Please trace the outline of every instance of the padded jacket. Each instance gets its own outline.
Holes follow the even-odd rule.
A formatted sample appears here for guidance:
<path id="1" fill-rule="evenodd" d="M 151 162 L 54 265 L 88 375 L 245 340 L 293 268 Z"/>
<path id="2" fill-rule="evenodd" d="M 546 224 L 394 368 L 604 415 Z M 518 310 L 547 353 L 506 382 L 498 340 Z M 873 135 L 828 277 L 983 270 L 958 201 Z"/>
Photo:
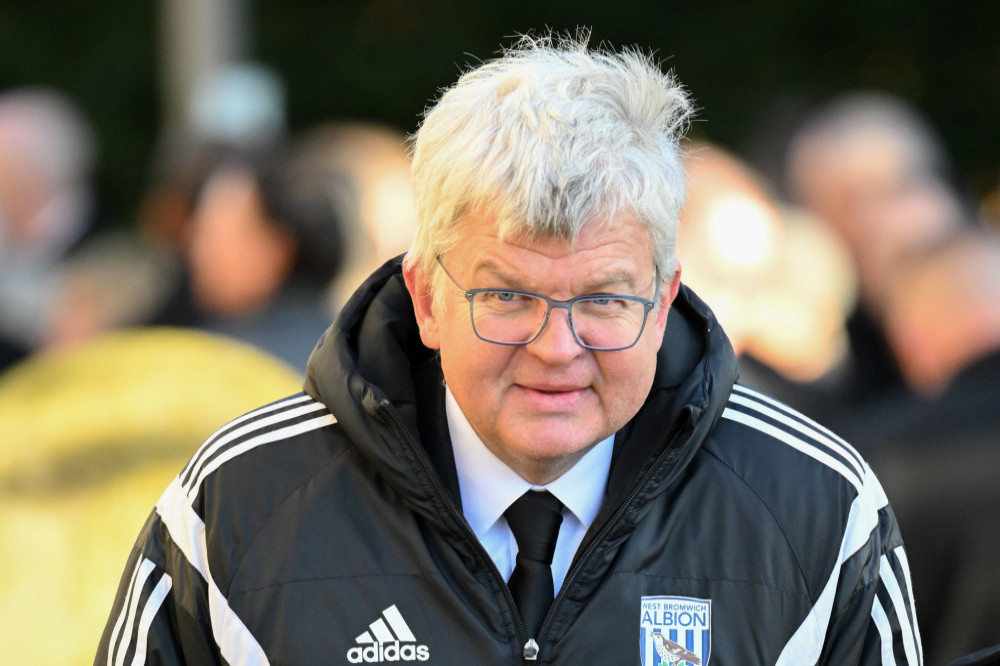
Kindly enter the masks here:
<path id="1" fill-rule="evenodd" d="M 334 664 L 367 663 L 490 664 L 659 664 L 692 665 L 920 664 L 921 658 L 905 553 L 891 508 L 866 462 L 836 434 L 738 382 L 735 355 L 708 307 L 684 286 L 672 306 L 652 388 L 639 413 L 618 433 L 603 505 L 543 623 L 532 649 L 504 580 L 462 515 L 444 408 L 444 391 L 438 357 L 421 344 L 398 260 L 390 261 L 360 288 L 312 353 L 304 392 L 261 408 L 228 423 L 206 441 L 164 493 L 146 523 L 126 566 L 95 664 Z"/>

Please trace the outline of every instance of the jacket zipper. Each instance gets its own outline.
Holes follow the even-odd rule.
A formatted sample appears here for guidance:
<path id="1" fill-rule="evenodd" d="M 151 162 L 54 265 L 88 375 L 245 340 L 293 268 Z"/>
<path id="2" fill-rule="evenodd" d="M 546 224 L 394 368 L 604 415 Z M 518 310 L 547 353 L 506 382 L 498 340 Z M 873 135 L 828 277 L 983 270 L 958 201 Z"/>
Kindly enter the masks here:
<path id="1" fill-rule="evenodd" d="M 635 484 L 627 497 L 596 535 L 590 541 L 565 577 L 564 582 L 543 620 L 538 632 L 539 636 L 544 636 L 552 618 L 565 597 L 565 591 L 582 570 L 597 548 L 621 519 L 626 510 L 634 502 L 639 490 L 645 487 L 653 473 L 659 468 L 668 452 L 673 449 L 673 445 L 683 430 L 683 426 L 676 430 L 669 443 L 659 453 L 654 463 L 643 476 L 639 483 Z"/>
<path id="2" fill-rule="evenodd" d="M 495 581 L 499 582 L 512 613 L 525 660 L 531 661 L 536 659 L 538 648 L 534 638 L 528 636 L 524 624 L 512 595 L 495 563 L 450 497 L 447 491 L 441 483 L 436 470 L 423 449 L 414 439 L 395 408 L 389 400 L 383 400 L 380 406 L 390 418 L 398 432 L 421 463 L 436 493 L 441 499 L 452 518 L 463 532 L 478 548 L 486 561 Z"/>
<path id="3" fill-rule="evenodd" d="M 537 637 L 529 637 L 512 595 L 497 567 L 440 482 L 436 470 L 423 449 L 414 439 L 391 402 L 386 399 L 381 402 L 381 406 L 391 419 L 406 443 L 420 461 L 436 492 L 465 535 L 470 538 L 484 555 L 495 580 L 500 582 L 506 599 L 512 611 L 522 648 L 522 656 L 525 661 L 535 661 L 539 652 L 538 638 L 544 636 L 553 616 L 564 598 L 566 590 L 614 526 L 618 523 L 627 508 L 632 504 L 640 489 L 644 487 L 653 473 L 659 468 L 683 428 L 678 428 L 668 445 L 663 448 L 652 465 L 601 529 L 587 545 L 566 576 L 562 585 L 539 628 Z"/>

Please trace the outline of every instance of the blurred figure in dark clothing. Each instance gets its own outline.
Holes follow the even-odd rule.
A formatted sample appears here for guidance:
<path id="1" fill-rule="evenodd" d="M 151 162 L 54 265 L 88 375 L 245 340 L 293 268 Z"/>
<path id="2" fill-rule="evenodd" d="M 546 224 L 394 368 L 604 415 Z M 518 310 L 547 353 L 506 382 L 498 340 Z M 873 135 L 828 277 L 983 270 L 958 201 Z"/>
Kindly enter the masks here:
<path id="1" fill-rule="evenodd" d="M 237 155 L 237 148 L 214 142 L 179 141 L 165 143 L 153 164 L 153 179 L 138 208 L 136 230 L 123 229 L 98 233 L 64 262 L 51 277 L 54 293 L 42 341 L 44 350 L 66 349 L 113 330 L 143 326 L 193 327 L 200 321 L 200 313 L 192 297 L 186 257 L 190 248 L 192 221 L 199 194 L 209 174 L 225 160 Z"/>
<path id="2" fill-rule="evenodd" d="M 184 110 L 183 120 L 177 125 L 166 128 L 159 140 L 153 155 L 150 182 L 138 210 L 138 228 L 143 239 L 166 253 L 176 261 L 170 276 L 175 284 L 170 297 L 160 304 L 150 322 L 154 324 L 184 326 L 194 325 L 199 318 L 198 309 L 192 300 L 186 258 L 190 250 L 193 215 L 206 180 L 222 163 L 243 160 L 262 160 L 264 155 L 279 150 L 287 139 L 284 83 L 276 72 L 258 63 L 237 61 L 204 72 L 198 79 Z"/>
<path id="3" fill-rule="evenodd" d="M 790 139 L 786 162 L 787 187 L 792 196 L 828 224 L 842 238 L 854 262 L 858 281 L 857 307 L 848 320 L 851 360 L 841 391 L 849 407 L 862 404 L 882 390 L 900 386 L 899 369 L 881 331 L 885 287 L 899 258 L 914 250 L 931 245 L 965 224 L 970 217 L 961 196 L 951 183 L 949 162 L 937 135 L 917 111 L 895 97 L 877 93 L 852 93 L 838 97 L 806 119 Z"/>
<path id="4" fill-rule="evenodd" d="M 313 345 L 334 319 L 328 292 L 332 279 L 339 273 L 345 254 L 340 214 L 341 185 L 306 162 L 288 154 L 270 154 L 266 156 L 237 155 L 221 161 L 205 180 L 192 216 L 190 242 L 187 257 L 193 301 L 199 311 L 198 327 L 245 340 L 277 355 L 303 371 Z"/>
<path id="5" fill-rule="evenodd" d="M 1000 461 L 1000 237 L 994 233 L 967 230 L 940 245 L 903 260 L 885 289 L 884 320 L 887 337 L 907 385 L 835 425 L 870 461 L 892 502 L 906 540 L 927 664 L 940 664 L 995 643 L 1000 635 Z"/>

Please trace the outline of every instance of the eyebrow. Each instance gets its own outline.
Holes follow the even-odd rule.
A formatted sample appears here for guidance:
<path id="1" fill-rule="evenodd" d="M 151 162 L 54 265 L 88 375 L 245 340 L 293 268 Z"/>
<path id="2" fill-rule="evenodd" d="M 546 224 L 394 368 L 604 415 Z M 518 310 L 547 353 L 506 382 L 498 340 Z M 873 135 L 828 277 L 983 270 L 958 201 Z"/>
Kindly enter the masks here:
<path id="1" fill-rule="evenodd" d="M 504 283 L 512 288 L 523 289 L 525 285 L 521 279 L 507 271 L 494 261 L 490 260 L 486 260 L 474 267 L 472 274 L 473 281 L 482 273 Z"/>
<path id="2" fill-rule="evenodd" d="M 517 276 L 513 275 L 494 261 L 487 259 L 473 269 L 473 280 L 481 273 L 488 274 L 509 288 L 528 291 L 527 286 L 523 280 Z M 618 271 L 591 282 L 586 283 L 581 293 L 585 294 L 602 293 L 620 293 L 607 291 L 609 285 L 621 285 L 626 288 L 634 291 L 636 287 L 634 277 L 626 272 Z"/>

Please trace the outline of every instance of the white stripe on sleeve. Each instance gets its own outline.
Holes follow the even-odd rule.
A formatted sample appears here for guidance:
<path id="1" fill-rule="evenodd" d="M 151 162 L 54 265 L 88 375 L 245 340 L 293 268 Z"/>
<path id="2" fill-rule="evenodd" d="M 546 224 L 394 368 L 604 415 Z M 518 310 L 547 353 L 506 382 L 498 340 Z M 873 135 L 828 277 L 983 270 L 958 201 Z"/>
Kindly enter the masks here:
<path id="1" fill-rule="evenodd" d="M 894 572 L 887 558 L 884 554 L 880 560 L 880 576 L 886 588 L 897 616 L 903 641 L 904 651 L 908 664 L 919 664 L 914 634 L 907 609 L 905 605 L 903 595 Z"/>
<path id="2" fill-rule="evenodd" d="M 139 564 L 131 587 L 127 613 L 124 619 L 123 630 L 115 661 L 115 666 L 122 666 L 131 641 L 132 628 L 135 617 L 142 588 L 155 567 L 154 563 L 150 559 L 143 558 Z"/>
<path id="3" fill-rule="evenodd" d="M 735 421 L 764 433 L 788 445 L 837 471 L 849 481 L 857 490 L 861 493 L 861 480 L 854 469 L 850 468 L 841 460 L 829 454 L 811 442 L 791 434 L 749 414 L 726 407 L 723 413 L 723 418 Z"/>
<path id="4" fill-rule="evenodd" d="M 872 610 L 871 616 L 880 636 L 881 650 L 881 658 L 883 666 L 895 666 L 896 662 L 893 650 L 893 642 L 892 629 L 889 621 L 884 609 L 876 596 Z"/>
<path id="5" fill-rule="evenodd" d="M 149 629 L 157 612 L 166 598 L 172 586 L 172 578 L 165 572 L 148 598 L 139 621 L 135 654 L 131 666 L 141 666 L 145 663 Z"/>
<path id="6" fill-rule="evenodd" d="M 831 617 L 842 566 L 852 556 L 864 547 L 878 523 L 880 510 L 886 503 L 885 494 L 869 469 L 859 494 L 852 503 L 840 551 L 827 582 L 813 607 L 786 645 L 775 666 L 799 666 L 816 663 L 822 650 L 825 636 Z"/>
<path id="7" fill-rule="evenodd" d="M 119 642 L 125 619 L 132 597 L 136 594 L 135 587 L 137 579 L 143 569 L 143 565 L 146 560 L 142 559 L 137 564 L 133 571 L 123 605 L 112 631 L 109 641 L 107 666 L 112 666 L 116 647 Z"/>
<path id="8" fill-rule="evenodd" d="M 188 561 L 202 576 L 207 584 L 209 605 L 213 634 L 223 657 L 230 666 L 263 666 L 269 663 L 265 654 L 254 636 L 228 606 L 228 601 L 218 588 L 209 570 L 204 524 L 191 505 L 179 479 L 174 479 L 156 505 L 156 509 L 173 539 Z"/>
<path id="9" fill-rule="evenodd" d="M 915 602 L 912 585 L 912 579 L 905 549 L 903 546 L 897 546 L 893 551 L 900 563 L 903 572 L 907 593 L 907 597 L 910 601 L 911 605 L 909 618 L 912 624 L 918 657 L 918 663 L 923 663 L 923 658 L 922 643 L 918 625 L 916 621 Z"/>

